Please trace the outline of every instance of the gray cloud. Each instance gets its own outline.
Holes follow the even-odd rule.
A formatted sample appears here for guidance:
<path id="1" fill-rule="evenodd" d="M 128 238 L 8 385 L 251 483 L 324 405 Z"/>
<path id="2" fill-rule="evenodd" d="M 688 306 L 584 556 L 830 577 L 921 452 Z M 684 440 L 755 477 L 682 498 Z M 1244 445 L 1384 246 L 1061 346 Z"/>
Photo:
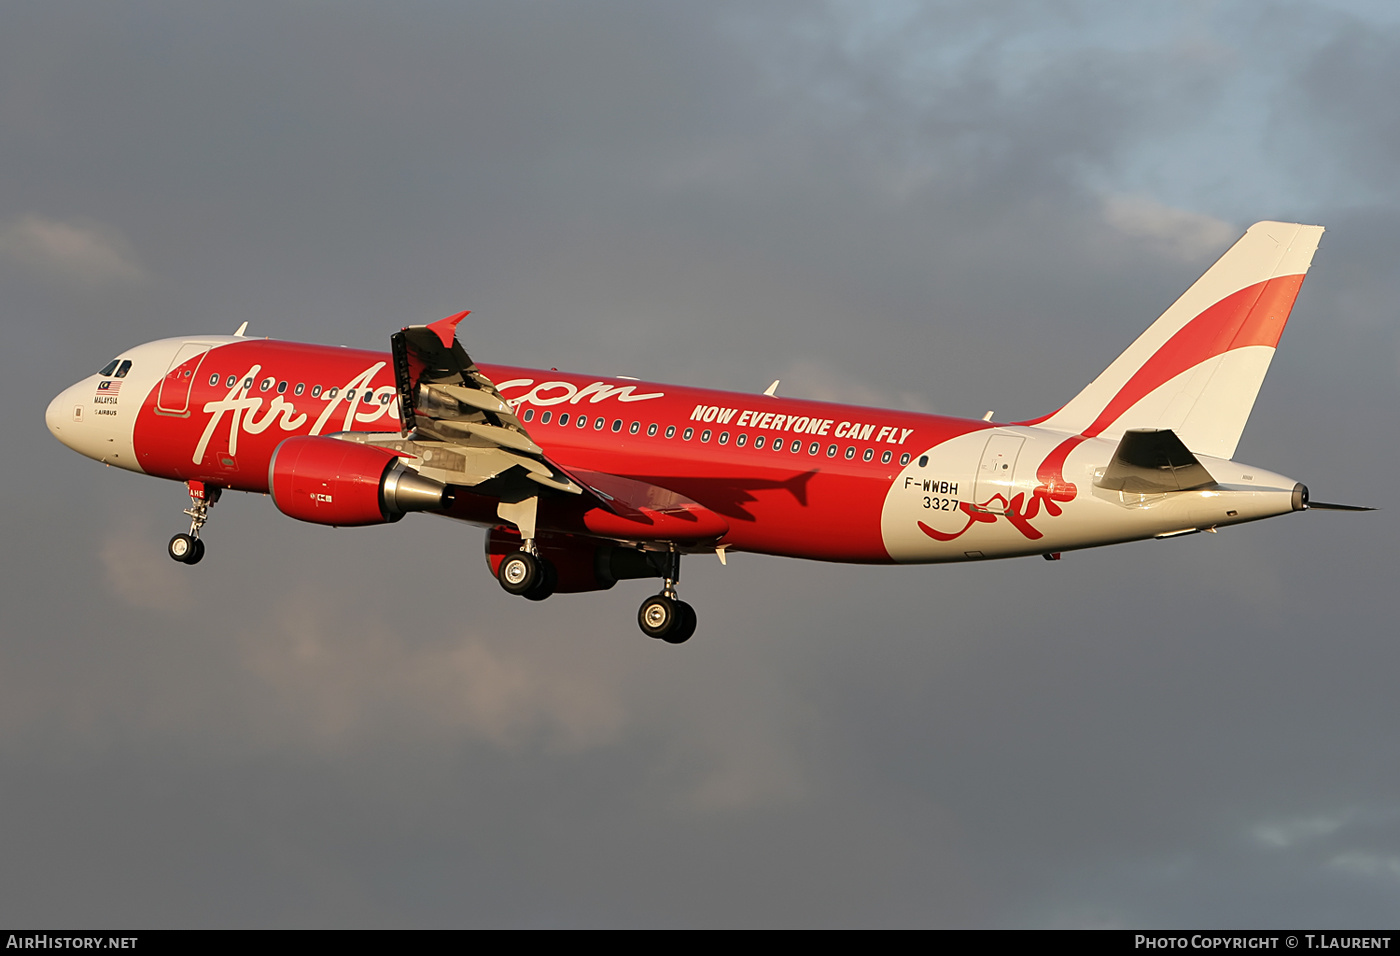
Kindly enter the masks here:
<path id="1" fill-rule="evenodd" d="M 144 271 L 131 253 L 128 242 L 108 228 L 93 224 L 67 223 L 30 214 L 0 224 L 0 257 L 54 278 L 92 284 L 111 282 L 140 282 L 146 278 Z"/>

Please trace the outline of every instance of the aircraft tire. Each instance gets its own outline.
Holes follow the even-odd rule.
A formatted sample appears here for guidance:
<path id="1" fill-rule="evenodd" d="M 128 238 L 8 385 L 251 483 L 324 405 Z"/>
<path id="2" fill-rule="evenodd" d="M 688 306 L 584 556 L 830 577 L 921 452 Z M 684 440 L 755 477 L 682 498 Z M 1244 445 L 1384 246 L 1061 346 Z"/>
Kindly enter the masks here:
<path id="1" fill-rule="evenodd" d="M 543 601 L 554 594 L 558 584 L 558 572 L 551 561 L 538 557 L 537 562 L 540 568 L 540 580 L 529 590 L 524 592 L 522 596 L 531 601 Z"/>
<path id="2" fill-rule="evenodd" d="M 543 581 L 543 573 L 539 559 L 527 552 L 519 551 L 507 556 L 502 562 L 498 571 L 498 580 L 502 587 L 509 593 L 517 595 L 526 595 Z"/>
<path id="3" fill-rule="evenodd" d="M 202 539 L 194 539 L 194 547 L 184 560 L 187 565 L 193 565 L 199 563 L 205 555 L 205 545 Z"/>
<path id="4" fill-rule="evenodd" d="M 650 637 L 676 642 L 675 637 L 684 632 L 683 626 L 688 618 L 683 609 L 687 606 L 682 602 L 669 598 L 664 595 L 654 595 L 642 603 L 638 613 L 638 622 L 642 631 Z"/>
<path id="5" fill-rule="evenodd" d="M 197 550 L 198 540 L 187 534 L 180 533 L 172 537 L 168 544 L 168 554 L 173 560 L 183 563 L 191 563 L 190 558 Z"/>
<path id="6" fill-rule="evenodd" d="M 683 601 L 677 601 L 679 617 L 675 627 L 671 633 L 664 635 L 662 639 L 671 644 L 680 644 L 685 642 L 694 634 L 697 624 L 697 616 L 692 606 Z"/>

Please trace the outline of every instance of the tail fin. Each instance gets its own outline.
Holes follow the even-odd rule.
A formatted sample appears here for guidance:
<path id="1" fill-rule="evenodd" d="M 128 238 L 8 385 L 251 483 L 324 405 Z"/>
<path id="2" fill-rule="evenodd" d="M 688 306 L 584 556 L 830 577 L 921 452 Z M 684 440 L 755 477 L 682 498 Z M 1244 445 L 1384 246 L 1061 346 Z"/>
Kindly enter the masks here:
<path id="1" fill-rule="evenodd" d="M 1026 423 L 1092 437 L 1121 438 L 1129 428 L 1171 429 L 1192 452 L 1227 459 L 1232 457 L 1323 231 L 1321 226 L 1262 222 L 1255 224 L 1145 332 L 1100 375 L 1063 408 L 1044 419 Z"/>

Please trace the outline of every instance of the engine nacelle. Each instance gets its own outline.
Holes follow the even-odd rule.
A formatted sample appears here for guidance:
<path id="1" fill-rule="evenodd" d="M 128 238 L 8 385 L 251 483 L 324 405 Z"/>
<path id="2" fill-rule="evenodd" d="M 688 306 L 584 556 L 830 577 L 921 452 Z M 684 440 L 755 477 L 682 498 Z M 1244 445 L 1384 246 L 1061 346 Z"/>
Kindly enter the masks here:
<path id="1" fill-rule="evenodd" d="M 565 534 L 540 533 L 535 539 L 539 555 L 551 562 L 557 573 L 556 593 L 573 593 L 610 589 L 618 580 L 660 576 L 642 552 L 632 548 L 619 547 L 588 538 Z M 493 576 L 498 574 L 501 563 L 506 556 L 520 549 L 521 539 L 516 529 L 499 526 L 489 529 L 486 538 L 486 558 Z"/>
<path id="2" fill-rule="evenodd" d="M 277 507 L 286 515 L 313 523 L 337 526 L 365 526 L 396 521 L 409 511 L 439 510 L 450 506 L 452 497 L 445 484 L 423 477 L 405 465 L 398 454 L 379 447 L 327 437 L 298 436 L 284 440 L 274 452 L 269 465 L 269 490 Z"/>

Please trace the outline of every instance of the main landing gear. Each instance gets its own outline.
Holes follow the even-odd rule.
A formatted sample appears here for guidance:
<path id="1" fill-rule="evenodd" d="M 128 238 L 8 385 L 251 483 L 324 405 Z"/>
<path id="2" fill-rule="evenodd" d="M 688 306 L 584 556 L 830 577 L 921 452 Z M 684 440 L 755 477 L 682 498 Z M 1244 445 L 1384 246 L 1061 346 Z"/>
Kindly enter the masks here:
<path id="1" fill-rule="evenodd" d="M 171 558 L 179 562 L 189 565 L 197 564 L 205 555 L 205 544 L 200 538 L 200 531 L 208 519 L 208 511 L 219 500 L 222 490 L 219 486 L 209 485 L 203 482 L 190 480 L 186 483 L 192 504 L 191 508 L 183 512 L 191 518 L 190 530 L 188 534 L 183 533 L 174 535 L 168 545 L 168 552 Z"/>
<path id="2" fill-rule="evenodd" d="M 498 581 L 507 592 L 540 602 L 553 594 L 558 584 L 557 572 L 552 563 L 540 556 L 535 537 L 535 527 L 538 499 L 532 497 L 513 502 L 501 502 L 497 512 L 502 519 L 515 525 L 521 535 L 521 549 L 505 557 L 498 568 Z"/>
<path id="3" fill-rule="evenodd" d="M 664 585 L 661 593 L 645 600 L 639 609 L 638 622 L 642 631 L 650 637 L 660 639 L 672 644 L 684 644 L 693 634 L 697 625 L 697 616 L 692 606 L 678 598 L 676 588 L 680 575 L 680 553 L 674 550 L 655 556 L 665 561 L 663 575 Z"/>
<path id="4" fill-rule="evenodd" d="M 646 599 L 639 609 L 637 619 L 641 629 L 646 635 L 674 644 L 684 643 L 696 631 L 697 617 L 693 608 L 677 596 L 676 585 L 680 575 L 680 553 L 676 551 L 645 553 L 653 571 L 665 581 L 662 592 Z M 520 550 L 507 554 L 497 567 L 497 578 L 504 591 L 536 601 L 542 601 L 555 593 L 559 583 L 555 564 L 540 555 L 536 541 L 531 538 L 522 538 Z"/>
<path id="5" fill-rule="evenodd" d="M 541 601 L 551 596 L 557 587 L 557 573 L 553 563 L 537 554 L 534 539 L 527 539 L 522 542 L 522 550 L 509 555 L 501 562 L 498 572 L 498 579 L 502 587 L 509 593 L 522 596 L 529 600 Z"/>

